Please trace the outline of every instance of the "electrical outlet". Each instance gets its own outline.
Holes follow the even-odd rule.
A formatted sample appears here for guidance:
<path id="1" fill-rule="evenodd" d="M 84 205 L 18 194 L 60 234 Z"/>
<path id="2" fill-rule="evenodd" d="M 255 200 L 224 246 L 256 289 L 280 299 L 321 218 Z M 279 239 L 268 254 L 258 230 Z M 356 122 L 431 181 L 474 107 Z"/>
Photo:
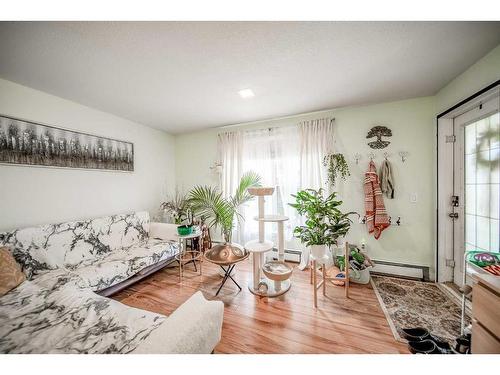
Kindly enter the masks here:
<path id="1" fill-rule="evenodd" d="M 410 194 L 410 202 L 413 203 L 417 203 L 418 199 L 418 195 L 415 191 L 414 193 Z"/>

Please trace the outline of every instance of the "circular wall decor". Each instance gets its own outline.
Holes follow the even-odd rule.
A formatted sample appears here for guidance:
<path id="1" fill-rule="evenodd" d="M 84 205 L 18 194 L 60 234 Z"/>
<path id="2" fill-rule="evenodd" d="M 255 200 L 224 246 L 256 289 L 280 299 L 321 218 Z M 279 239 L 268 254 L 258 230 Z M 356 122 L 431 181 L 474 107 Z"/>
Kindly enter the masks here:
<path id="1" fill-rule="evenodd" d="M 387 147 L 390 143 L 389 141 L 382 140 L 382 137 L 388 137 L 392 136 L 392 131 L 388 128 L 384 126 L 373 126 L 369 131 L 366 137 L 367 139 L 375 137 L 377 137 L 377 140 L 369 142 L 368 145 L 373 149 L 382 149 Z"/>

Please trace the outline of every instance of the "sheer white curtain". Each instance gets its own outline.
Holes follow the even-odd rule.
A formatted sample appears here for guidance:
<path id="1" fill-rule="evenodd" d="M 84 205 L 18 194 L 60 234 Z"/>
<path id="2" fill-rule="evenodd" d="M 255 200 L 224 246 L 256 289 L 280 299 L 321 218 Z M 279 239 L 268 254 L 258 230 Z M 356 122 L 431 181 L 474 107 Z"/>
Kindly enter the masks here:
<path id="1" fill-rule="evenodd" d="M 289 216 L 290 220 L 285 224 L 285 235 L 287 240 L 292 240 L 292 231 L 296 224 L 295 213 L 288 205 L 291 201 L 290 194 L 295 193 L 299 188 L 300 174 L 299 167 L 299 146 L 298 130 L 296 126 L 272 128 L 221 133 L 218 138 L 219 158 L 222 164 L 222 190 L 225 196 L 232 195 L 242 175 L 248 171 L 254 171 L 262 177 L 262 185 L 276 187 L 273 195 L 266 198 L 265 208 L 267 213 L 281 214 Z M 235 241 L 242 244 L 258 237 L 258 223 L 253 219 L 258 213 L 257 201 L 255 200 L 242 207 L 241 211 L 245 219 L 235 230 L 233 237 Z M 269 239 L 276 240 L 275 236 L 277 229 L 271 224 L 265 228 Z"/>
<path id="2" fill-rule="evenodd" d="M 301 189 L 326 187 L 326 171 L 322 164 L 323 157 L 328 153 L 333 151 L 333 123 L 330 118 L 302 122 L 295 126 L 278 127 L 254 130 L 229 132 L 219 134 L 219 159 L 222 163 L 223 168 L 222 183 L 222 190 L 225 196 L 232 195 L 243 173 L 252 170 L 259 174 L 262 178 L 262 185 L 275 187 L 275 193 L 266 199 L 265 209 L 268 214 L 273 213 L 287 215 L 291 219 L 285 223 L 285 244 L 287 248 L 300 248 L 300 244 L 294 239 L 292 233 L 294 227 L 300 224 L 301 218 L 296 215 L 296 211 L 287 204 L 293 201 L 291 195 Z M 241 226 L 236 229 L 233 237 L 234 241 L 243 244 L 247 241 L 258 237 L 258 224 L 253 218 L 258 215 L 257 201 L 252 201 L 241 209 L 245 218 Z M 267 237 L 271 240 L 276 240 L 276 228 L 270 223 L 266 228 Z M 308 262 L 308 251 L 304 250 L 303 262 Z"/>
<path id="3" fill-rule="evenodd" d="M 310 188 L 315 189 L 324 188 L 328 189 L 326 168 L 322 164 L 324 156 L 334 151 L 333 150 L 334 130 L 333 119 L 327 118 L 299 122 L 300 154 L 300 186 L 303 188 Z M 309 253 L 310 249 L 303 247 L 301 261 L 299 268 L 302 269 L 306 268 L 309 262 Z"/>
<path id="4" fill-rule="evenodd" d="M 334 135 L 333 120 L 328 118 L 299 122 L 300 154 L 300 186 L 316 189 L 327 187 L 327 181 L 326 168 L 322 165 L 323 157 L 332 152 L 333 152 L 333 137 Z"/>
<path id="5" fill-rule="evenodd" d="M 219 160 L 223 167 L 220 189 L 226 197 L 232 194 L 235 190 L 238 184 L 240 178 L 243 173 L 242 168 L 242 132 L 226 132 L 218 134 L 218 148 Z"/>
<path id="6" fill-rule="evenodd" d="M 285 241 L 292 240 L 292 231 L 296 224 L 295 213 L 288 204 L 291 200 L 290 194 L 295 193 L 299 187 L 300 172 L 298 167 L 299 157 L 297 150 L 299 145 L 297 128 L 293 126 L 255 130 L 245 132 L 243 136 L 243 160 L 242 165 L 244 171 L 253 170 L 262 177 L 262 185 L 275 187 L 274 195 L 265 197 L 265 211 L 269 214 L 279 214 L 288 216 L 290 220 L 285 223 Z M 251 239 L 258 238 L 258 224 L 253 218 L 259 213 L 256 200 L 248 204 L 244 209 L 245 221 L 237 233 L 239 240 L 243 243 Z M 267 237 L 271 240 L 276 241 L 277 226 L 269 223 L 266 227 Z"/>

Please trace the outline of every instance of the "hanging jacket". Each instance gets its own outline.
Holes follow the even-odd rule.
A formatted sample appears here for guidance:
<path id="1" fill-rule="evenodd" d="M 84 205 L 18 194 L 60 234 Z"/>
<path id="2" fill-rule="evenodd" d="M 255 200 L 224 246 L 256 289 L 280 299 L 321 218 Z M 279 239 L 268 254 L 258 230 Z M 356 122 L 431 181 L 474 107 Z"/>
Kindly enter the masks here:
<path id="1" fill-rule="evenodd" d="M 382 192 L 380 188 L 375 165 L 373 161 L 370 161 L 368 170 L 365 174 L 364 186 L 365 200 L 365 212 L 367 229 L 369 233 L 373 233 L 375 240 L 379 238 L 383 230 L 387 228 L 390 225 L 388 216 L 384 204 Z"/>
<path id="2" fill-rule="evenodd" d="M 395 187 L 394 180 L 391 163 L 386 159 L 385 159 L 382 164 L 379 170 L 379 177 L 380 187 L 382 192 L 386 197 L 390 199 L 394 199 L 394 195 Z"/>

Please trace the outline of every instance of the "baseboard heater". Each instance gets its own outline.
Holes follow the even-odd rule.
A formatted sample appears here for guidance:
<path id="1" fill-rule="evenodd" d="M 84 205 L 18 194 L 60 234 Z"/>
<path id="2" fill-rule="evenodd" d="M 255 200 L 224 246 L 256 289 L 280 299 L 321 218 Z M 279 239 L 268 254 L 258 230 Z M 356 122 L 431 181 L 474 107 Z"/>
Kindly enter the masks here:
<path id="1" fill-rule="evenodd" d="M 301 251 L 289 249 L 285 249 L 284 254 L 285 261 L 290 262 L 300 263 L 301 259 Z M 273 248 L 272 252 L 273 256 L 273 259 L 277 260 L 278 254 L 278 250 L 277 248 Z"/>
<path id="2" fill-rule="evenodd" d="M 370 271 L 371 274 L 378 275 L 393 276 L 426 281 L 430 281 L 429 272 L 429 267 L 417 265 L 391 262 L 378 260 L 373 260 L 375 266 Z M 301 251 L 289 249 L 285 249 L 285 261 L 300 263 L 301 259 Z M 272 252 L 273 256 L 273 259 L 277 259 L 277 250 L 275 247 Z"/>
<path id="3" fill-rule="evenodd" d="M 424 266 L 409 264 L 397 263 L 372 259 L 375 265 L 370 271 L 371 274 L 377 275 L 395 276 L 426 281 L 430 281 L 429 272 L 429 266 Z"/>

